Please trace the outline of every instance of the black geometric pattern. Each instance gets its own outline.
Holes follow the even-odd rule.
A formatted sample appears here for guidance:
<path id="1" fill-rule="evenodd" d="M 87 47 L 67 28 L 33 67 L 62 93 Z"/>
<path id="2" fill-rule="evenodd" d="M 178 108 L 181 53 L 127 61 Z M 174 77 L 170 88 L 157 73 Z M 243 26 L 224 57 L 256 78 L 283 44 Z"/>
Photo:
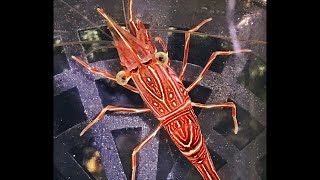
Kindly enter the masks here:
<path id="1" fill-rule="evenodd" d="M 109 33 L 105 26 L 105 21 L 97 11 L 95 7 L 101 7 L 117 21 L 121 23 L 125 22 L 122 1 L 110 0 L 105 1 L 95 0 L 86 1 L 80 0 L 54 0 L 54 39 L 56 43 L 74 42 L 73 45 L 64 44 L 54 47 L 54 179 L 108 179 L 113 180 L 130 179 L 131 173 L 131 153 L 134 147 L 144 140 L 153 130 L 159 122 L 151 113 L 136 114 L 118 113 L 108 113 L 95 125 L 80 138 L 79 133 L 106 105 L 115 105 L 127 107 L 145 107 L 138 94 L 129 91 L 111 81 L 90 72 L 71 58 L 72 55 L 85 59 L 92 67 L 103 70 L 115 75 L 121 68 L 115 48 L 101 49 L 91 52 L 95 48 L 110 45 L 108 37 Z M 266 46 L 261 43 L 241 43 L 241 48 L 247 48 L 252 49 L 252 53 L 248 53 L 217 58 L 206 75 L 194 89 L 189 94 L 193 101 L 206 104 L 219 104 L 227 101 L 234 102 L 237 107 L 237 116 L 239 123 L 239 133 L 234 136 L 231 109 L 206 109 L 194 108 L 198 117 L 200 126 L 220 178 L 226 180 L 246 179 L 251 180 L 266 180 L 266 104 L 265 100 Z M 157 1 L 133 0 L 134 16 L 149 25 L 152 29 L 175 27 L 186 30 L 192 28 L 201 21 L 212 16 L 212 21 L 203 26 L 199 31 L 224 36 L 230 36 L 226 15 L 228 4 L 222 0 L 209 0 L 201 1 L 189 0 L 169 1 L 161 3 Z M 183 180 L 199 180 L 203 178 L 180 152 L 164 130 L 162 129 L 155 138 L 151 141 L 139 152 L 138 157 L 137 179 L 161 180 L 166 179 Z M 254 39 L 265 40 L 265 6 L 257 1 L 236 1 L 233 18 L 239 39 Z M 190 45 L 189 62 L 183 83 L 186 87 L 194 81 L 202 70 L 212 52 L 219 50 L 228 50 L 233 48 L 233 44 L 226 40 L 196 35 L 192 35 Z M 179 73 L 182 65 L 184 34 L 170 33 L 158 31 L 151 33 L 153 37 L 161 36 L 168 46 L 172 68 Z M 81 41 L 86 41 L 90 35 L 103 40 L 104 44 L 93 45 L 77 43 Z M 95 161 L 88 161 L 95 158 L 99 159 Z"/>

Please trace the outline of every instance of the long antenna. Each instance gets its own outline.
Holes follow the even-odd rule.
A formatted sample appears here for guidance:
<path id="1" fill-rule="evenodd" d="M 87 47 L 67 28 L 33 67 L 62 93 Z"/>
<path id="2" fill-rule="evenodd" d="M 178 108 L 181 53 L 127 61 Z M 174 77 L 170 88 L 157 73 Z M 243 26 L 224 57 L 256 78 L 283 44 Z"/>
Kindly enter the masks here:
<path id="1" fill-rule="evenodd" d="M 67 6 L 72 10 L 74 11 L 82 17 L 88 22 L 90 23 L 98 29 L 105 35 L 111 39 L 113 38 L 104 31 L 100 28 L 98 27 L 100 26 L 96 24 L 88 19 L 89 18 L 83 15 L 77 10 L 70 5 L 64 1 L 62 0 L 58 0 L 63 3 Z"/>

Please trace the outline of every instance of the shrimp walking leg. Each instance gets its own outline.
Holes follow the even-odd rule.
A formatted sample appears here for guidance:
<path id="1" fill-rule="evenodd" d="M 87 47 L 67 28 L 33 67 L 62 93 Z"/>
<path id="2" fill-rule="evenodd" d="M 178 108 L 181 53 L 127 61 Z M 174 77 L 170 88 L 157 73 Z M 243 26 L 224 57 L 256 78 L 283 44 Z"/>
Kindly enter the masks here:
<path id="1" fill-rule="evenodd" d="M 85 68 L 94 73 L 104 76 L 104 77 L 114 81 L 116 81 L 116 77 L 115 77 L 110 74 L 106 72 L 95 69 L 91 67 L 81 59 L 74 56 L 71 56 L 72 58 L 85 67 Z M 127 84 L 122 86 L 136 93 L 139 93 L 137 89 L 134 87 L 130 85 Z"/>
<path id="2" fill-rule="evenodd" d="M 80 134 L 81 137 L 90 127 L 91 127 L 100 120 L 107 111 L 125 112 L 128 113 L 137 113 L 150 112 L 151 110 L 147 108 L 127 108 L 115 106 L 114 106 L 109 105 L 102 109 L 102 110 L 96 118 L 92 121 L 84 128 Z"/>
<path id="3" fill-rule="evenodd" d="M 228 51 L 221 51 L 213 52 L 209 59 L 207 64 L 206 65 L 203 70 L 195 81 L 190 85 L 189 86 L 186 90 L 187 90 L 187 92 L 191 91 L 200 81 L 204 76 L 207 72 L 211 66 L 217 55 L 222 55 L 226 56 L 237 53 L 250 52 L 252 51 L 248 49 L 240 49 L 242 50 Z"/>
<path id="4" fill-rule="evenodd" d="M 134 148 L 132 155 L 132 180 L 136 179 L 135 178 L 136 170 L 136 164 L 138 150 L 139 152 L 141 148 L 145 145 L 153 138 L 154 138 L 161 128 L 162 126 L 161 122 L 156 128 L 144 141 Z"/>
<path id="5" fill-rule="evenodd" d="M 234 103 L 232 102 L 228 102 L 221 104 L 216 105 L 212 104 L 203 104 L 192 102 L 191 105 L 195 107 L 204 108 L 220 108 L 231 107 L 232 109 L 232 115 L 234 123 L 234 128 L 235 126 L 234 133 L 237 134 L 238 132 L 238 125 L 236 117 L 236 107 Z"/>
<path id="6" fill-rule="evenodd" d="M 208 22 L 212 20 L 212 18 L 207 18 L 209 19 L 204 20 L 195 27 L 187 32 L 186 31 L 185 36 L 184 53 L 183 64 L 182 69 L 180 73 L 179 78 L 180 80 L 184 80 L 183 79 L 187 65 L 188 54 L 189 50 L 190 38 L 190 33 L 188 32 L 194 32 L 198 30 L 201 26 Z"/>

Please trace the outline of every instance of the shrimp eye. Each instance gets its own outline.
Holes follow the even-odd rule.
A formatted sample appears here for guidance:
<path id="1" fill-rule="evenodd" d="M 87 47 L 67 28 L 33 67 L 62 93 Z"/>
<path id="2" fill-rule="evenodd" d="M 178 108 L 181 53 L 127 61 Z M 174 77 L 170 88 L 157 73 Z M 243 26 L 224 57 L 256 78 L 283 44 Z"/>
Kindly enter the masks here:
<path id="1" fill-rule="evenodd" d="M 130 79 L 130 77 L 126 77 L 126 75 L 125 71 L 119 71 L 116 76 L 116 80 L 119 85 L 123 85 L 122 86 L 127 84 Z"/>
<path id="2" fill-rule="evenodd" d="M 163 65 L 167 65 L 168 61 L 168 54 L 167 54 L 163 52 L 157 52 L 155 55 L 155 57 L 157 61 L 158 64 Z"/>

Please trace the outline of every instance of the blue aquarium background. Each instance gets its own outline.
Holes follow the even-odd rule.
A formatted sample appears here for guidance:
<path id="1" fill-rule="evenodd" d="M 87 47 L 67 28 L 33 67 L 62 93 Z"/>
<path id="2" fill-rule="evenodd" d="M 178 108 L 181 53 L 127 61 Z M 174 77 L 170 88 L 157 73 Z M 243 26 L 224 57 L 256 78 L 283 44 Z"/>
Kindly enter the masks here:
<path id="1" fill-rule="evenodd" d="M 266 180 L 266 174 L 266 11 L 266 1 L 262 0 L 229 1 L 221 0 L 133 0 L 134 17 L 145 23 L 153 37 L 161 36 L 168 47 L 172 67 L 178 74 L 181 69 L 183 56 L 184 34 L 178 31 L 191 29 L 203 20 L 210 17 L 214 19 L 199 29 L 200 34 L 193 34 L 191 38 L 188 64 L 183 84 L 187 87 L 195 80 L 205 65 L 212 52 L 220 50 L 232 50 L 238 48 L 248 48 L 253 52 L 227 56 L 218 56 L 204 78 L 189 94 L 192 101 L 207 104 L 218 104 L 228 101 L 236 103 L 239 126 L 239 133 L 235 135 L 230 109 L 206 109 L 194 108 L 214 164 L 221 179 L 226 180 Z M 116 49 L 112 45 L 112 40 L 104 19 L 97 11 L 96 7 L 101 7 L 120 24 L 125 26 L 127 9 L 123 12 L 123 7 L 127 8 L 127 0 L 54 0 L 54 59 L 53 64 L 54 110 L 54 180 L 74 180 L 114 180 L 131 179 L 131 154 L 134 147 L 144 140 L 160 122 L 150 113 L 133 114 L 121 113 L 108 113 L 95 125 L 81 137 L 79 135 L 82 129 L 97 116 L 103 107 L 110 105 L 129 107 L 145 107 L 139 95 L 128 90 L 111 81 L 90 72 L 71 58 L 72 55 L 85 59 L 92 67 L 103 70 L 115 75 L 121 68 Z M 202 180 L 201 176 L 189 161 L 182 155 L 169 137 L 163 128 L 158 135 L 138 153 L 137 179 L 160 180 Z"/>

